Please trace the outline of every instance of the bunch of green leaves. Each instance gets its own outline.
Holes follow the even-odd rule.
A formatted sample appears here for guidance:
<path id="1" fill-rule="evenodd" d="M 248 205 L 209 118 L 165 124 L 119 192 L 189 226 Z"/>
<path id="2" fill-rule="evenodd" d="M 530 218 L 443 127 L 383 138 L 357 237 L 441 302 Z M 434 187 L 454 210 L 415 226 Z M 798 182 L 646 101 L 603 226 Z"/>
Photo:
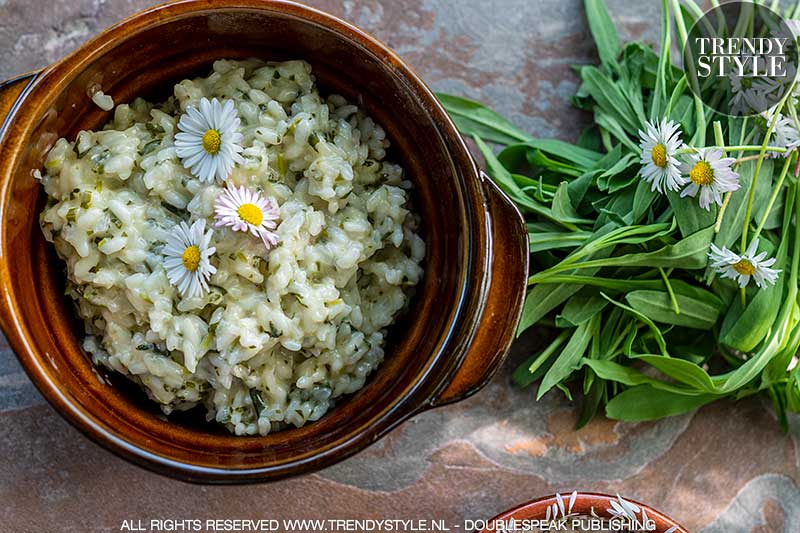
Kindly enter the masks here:
<path id="1" fill-rule="evenodd" d="M 800 411 L 800 377 L 793 361 L 800 345 L 800 306 L 798 302 L 798 263 L 800 259 L 800 196 L 792 172 L 797 155 L 771 160 L 763 155 L 770 133 L 754 119 L 717 116 L 689 91 L 685 74 L 670 61 L 673 24 L 681 42 L 701 11 L 691 0 L 680 5 L 677 0 L 664 0 L 660 55 L 648 45 L 636 42 L 622 44 L 603 0 L 584 0 L 588 20 L 601 64 L 575 67 L 581 82 L 573 103 L 593 115 L 593 122 L 574 143 L 532 137 L 483 104 L 456 96 L 437 95 L 463 134 L 473 138 L 491 176 L 527 217 L 532 269 L 519 333 L 534 326 L 549 334 L 547 346 L 532 355 L 513 374 L 514 381 L 524 387 L 538 382 L 537 400 L 555 387 L 572 399 L 575 393 L 583 398 L 579 426 L 586 424 L 602 408 L 609 418 L 630 421 L 650 420 L 680 414 L 717 400 L 764 393 L 773 400 L 780 422 L 786 426 L 786 411 Z M 736 167 L 742 187 L 719 208 L 701 209 L 695 199 L 654 192 L 640 176 L 639 132 L 647 120 L 658 121 L 665 117 L 680 124 L 684 141 L 695 147 L 764 143 L 757 157 L 741 157 Z M 720 278 L 707 264 L 710 244 L 732 248 L 758 237 L 782 271 L 776 284 L 761 290 L 752 284 L 742 292 L 732 280 Z"/>

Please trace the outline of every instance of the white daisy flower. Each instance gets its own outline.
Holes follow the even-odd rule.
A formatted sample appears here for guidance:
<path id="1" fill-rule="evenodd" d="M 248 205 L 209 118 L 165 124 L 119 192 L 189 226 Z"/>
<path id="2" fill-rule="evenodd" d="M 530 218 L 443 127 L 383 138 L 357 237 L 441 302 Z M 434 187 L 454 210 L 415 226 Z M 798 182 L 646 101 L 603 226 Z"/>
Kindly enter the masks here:
<path id="1" fill-rule="evenodd" d="M 273 198 L 263 198 L 257 193 L 242 186 L 237 189 L 229 185 L 216 199 L 215 204 L 216 227 L 228 226 L 235 231 L 249 232 L 253 235 L 261 238 L 266 248 L 269 249 L 278 243 L 278 235 L 272 231 L 276 228 L 279 213 L 277 204 Z"/>
<path id="2" fill-rule="evenodd" d="M 768 151 L 767 154 L 773 157 L 787 157 L 791 155 L 793 150 L 800 146 L 800 134 L 793 119 L 784 115 L 779 114 L 772 132 L 774 145 L 781 147 L 786 148 L 787 152 L 776 152 Z"/>
<path id="3" fill-rule="evenodd" d="M 750 115 L 764 109 L 767 104 L 769 94 L 779 87 L 779 83 L 768 78 L 758 78 L 751 76 L 738 76 L 738 72 L 731 72 L 728 77 L 731 88 L 731 99 L 729 103 L 729 112 L 734 115 Z"/>
<path id="4" fill-rule="evenodd" d="M 788 19 L 784 21 L 785 25 L 792 34 L 795 40 L 800 38 L 800 20 L 794 19 Z"/>
<path id="5" fill-rule="evenodd" d="M 736 159 L 723 157 L 724 153 L 721 149 L 703 148 L 689 155 L 688 160 L 683 162 L 680 168 L 683 174 L 688 176 L 688 184 L 681 193 L 681 197 L 689 196 L 694 197 L 700 192 L 699 207 L 709 210 L 712 203 L 722 205 L 722 194 L 740 189 L 738 174 L 731 169 Z"/>
<path id="6" fill-rule="evenodd" d="M 766 77 L 757 77 L 752 81 L 751 86 L 753 90 L 761 93 L 766 95 L 770 95 L 774 92 L 782 87 L 781 83 L 777 80 L 772 78 Z M 774 97 L 776 96 L 772 95 Z"/>
<path id="7" fill-rule="evenodd" d="M 774 98 L 770 96 L 768 92 L 760 90 L 756 88 L 750 88 L 752 89 L 744 92 L 744 98 L 751 111 L 754 113 L 758 113 L 764 116 L 774 104 Z"/>
<path id="8" fill-rule="evenodd" d="M 774 285 L 781 270 L 769 268 L 776 262 L 775 258 L 765 259 L 768 253 L 762 252 L 757 255 L 759 239 L 755 239 L 743 254 L 739 255 L 724 247 L 721 249 L 712 243 L 708 256 L 711 262 L 711 267 L 715 269 L 720 273 L 722 278 L 729 278 L 737 281 L 740 288 L 744 288 L 749 282 L 751 277 L 755 280 L 757 286 L 762 289 L 769 285 Z"/>
<path id="9" fill-rule="evenodd" d="M 203 182 L 223 181 L 227 179 L 235 163 L 244 163 L 241 155 L 243 135 L 238 131 L 240 123 L 233 100 L 228 100 L 222 105 L 219 100 L 202 98 L 199 103 L 199 107 L 188 105 L 177 126 L 181 132 L 175 135 L 175 146 L 177 155 L 182 159 L 183 166 Z"/>
<path id="10" fill-rule="evenodd" d="M 640 145 L 642 152 L 640 161 L 643 166 L 641 173 L 642 178 L 651 184 L 651 190 L 661 192 L 678 190 L 685 181 L 680 174 L 678 167 L 679 163 L 675 154 L 682 144 L 680 137 L 679 125 L 665 118 L 661 122 L 655 125 L 649 121 L 645 123 L 646 131 L 639 131 Z"/>
<path id="11" fill-rule="evenodd" d="M 213 230 L 205 231 L 205 219 L 199 219 L 190 226 L 184 221 L 177 226 L 167 240 L 163 253 L 165 257 L 164 264 L 169 281 L 178 288 L 182 296 L 191 298 L 202 296 L 203 292 L 208 290 L 208 279 L 216 272 L 216 268 L 210 263 L 210 258 L 217 249 L 209 246 L 213 235 Z"/>
<path id="12" fill-rule="evenodd" d="M 755 78 L 752 76 L 740 76 L 737 70 L 732 68 L 728 70 L 727 76 L 731 98 L 729 102 L 729 109 L 732 114 L 749 112 L 749 107 L 745 101 L 745 94 L 752 90 L 753 82 Z"/>

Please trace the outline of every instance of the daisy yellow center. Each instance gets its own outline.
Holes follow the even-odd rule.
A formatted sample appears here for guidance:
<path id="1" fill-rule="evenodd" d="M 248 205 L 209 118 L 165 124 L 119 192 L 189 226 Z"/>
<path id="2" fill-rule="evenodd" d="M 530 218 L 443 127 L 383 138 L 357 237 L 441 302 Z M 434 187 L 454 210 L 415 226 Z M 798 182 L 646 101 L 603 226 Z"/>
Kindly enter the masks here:
<path id="1" fill-rule="evenodd" d="M 240 219 L 249 224 L 255 226 L 260 226 L 263 220 L 263 214 L 261 209 L 252 203 L 244 203 L 237 209 L 237 213 Z"/>
<path id="2" fill-rule="evenodd" d="M 185 249 L 182 255 L 182 262 L 186 270 L 191 272 L 195 272 L 198 268 L 200 263 L 201 256 L 199 247 L 196 245 L 192 245 Z"/>
<path id="3" fill-rule="evenodd" d="M 667 165 L 667 155 L 665 146 L 660 143 L 654 146 L 651 151 L 651 159 L 655 165 L 661 168 L 665 168 Z"/>
<path id="4" fill-rule="evenodd" d="M 213 129 L 208 129 L 205 133 L 202 138 L 202 143 L 204 150 L 208 153 L 212 155 L 216 155 L 220 151 L 221 145 L 221 136 L 218 131 Z"/>
<path id="5" fill-rule="evenodd" d="M 692 182 L 700 186 L 706 186 L 712 184 L 714 180 L 714 173 L 710 165 L 705 161 L 698 161 L 690 171 L 689 176 Z"/>
<path id="6" fill-rule="evenodd" d="M 745 259 L 741 259 L 736 263 L 731 266 L 735 271 L 741 275 L 749 276 L 755 274 L 756 270 L 753 264 L 749 260 Z"/>

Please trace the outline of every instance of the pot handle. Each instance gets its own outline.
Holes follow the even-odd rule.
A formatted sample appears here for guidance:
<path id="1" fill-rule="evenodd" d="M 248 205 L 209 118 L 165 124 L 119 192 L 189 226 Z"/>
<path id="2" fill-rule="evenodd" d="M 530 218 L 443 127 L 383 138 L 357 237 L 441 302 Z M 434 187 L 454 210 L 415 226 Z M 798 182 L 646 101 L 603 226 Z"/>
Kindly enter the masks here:
<path id="1" fill-rule="evenodd" d="M 529 248 L 527 230 L 523 216 L 513 203 L 482 170 L 480 174 L 486 201 L 488 233 L 492 249 L 491 282 L 487 293 L 485 307 L 474 337 L 460 366 L 447 387 L 431 400 L 430 406 L 439 406 L 465 399 L 482 388 L 495 374 L 505 359 L 514 338 L 522 311 L 529 266 Z"/>
<path id="2" fill-rule="evenodd" d="M 39 72 L 35 71 L 17 77 L 12 79 L 0 82 L 0 140 L 1 142 L 12 118 L 21 102 L 27 94 L 29 89 L 38 76 Z"/>

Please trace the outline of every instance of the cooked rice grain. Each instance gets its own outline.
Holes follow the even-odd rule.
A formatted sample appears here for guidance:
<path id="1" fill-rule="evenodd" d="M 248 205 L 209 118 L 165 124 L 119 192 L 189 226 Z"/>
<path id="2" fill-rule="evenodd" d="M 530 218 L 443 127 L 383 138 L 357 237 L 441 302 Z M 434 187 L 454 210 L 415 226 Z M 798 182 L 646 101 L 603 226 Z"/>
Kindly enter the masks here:
<path id="1" fill-rule="evenodd" d="M 316 90 L 310 66 L 302 61 L 268 64 L 260 62 L 219 60 L 208 77 L 181 81 L 167 102 L 155 105 L 140 99 L 116 106 L 113 120 L 100 132 L 81 131 L 74 143 L 61 138 L 50 151 L 41 180 L 49 199 L 40 219 L 43 232 L 66 264 L 68 293 L 74 300 L 88 332 L 83 345 L 97 364 L 124 374 L 140 385 L 165 413 L 204 404 L 210 420 L 216 420 L 237 434 L 266 434 L 290 424 L 299 427 L 324 415 L 338 397 L 357 391 L 383 359 L 386 330 L 408 302 L 410 289 L 420 281 L 425 245 L 417 232 L 418 219 L 409 210 L 409 183 L 399 165 L 384 160 L 388 143 L 383 130 L 355 106 L 336 95 L 323 99 Z M 223 185 L 202 183 L 183 168 L 173 146 L 178 120 L 187 106 L 203 98 L 233 99 L 242 122 L 244 164 L 237 166 L 227 182 L 246 186 L 276 199 L 280 207 L 279 246 L 267 252 L 260 240 L 244 233 L 216 228 L 212 245 L 217 247 L 210 292 L 200 298 L 186 299 L 167 281 L 161 252 L 168 234 L 181 221 L 202 218 L 213 224 L 213 204 Z"/>

